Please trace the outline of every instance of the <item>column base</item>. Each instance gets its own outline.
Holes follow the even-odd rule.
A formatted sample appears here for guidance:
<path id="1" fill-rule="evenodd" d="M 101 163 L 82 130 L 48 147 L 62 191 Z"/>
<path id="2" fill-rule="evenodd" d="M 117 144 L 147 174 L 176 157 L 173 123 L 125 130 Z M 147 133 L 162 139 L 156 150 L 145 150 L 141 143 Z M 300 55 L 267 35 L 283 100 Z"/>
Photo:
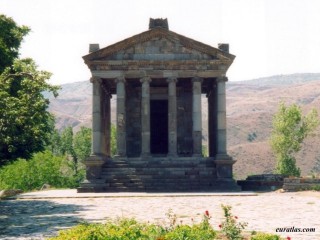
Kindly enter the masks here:
<path id="1" fill-rule="evenodd" d="M 152 155 L 149 153 L 142 153 L 140 156 L 141 159 L 145 159 L 152 158 Z"/>
<path id="2" fill-rule="evenodd" d="M 178 156 L 178 154 L 174 153 L 168 153 L 167 156 L 169 158 L 177 158 Z"/>
<path id="3" fill-rule="evenodd" d="M 121 159 L 119 158 L 124 159 L 125 159 L 128 157 L 125 155 L 115 155 L 114 154 L 113 159 Z"/>
<path id="4" fill-rule="evenodd" d="M 233 158 L 226 154 L 224 155 L 217 155 L 214 161 L 215 165 L 216 163 L 217 177 L 219 179 L 233 179 L 233 170 L 232 166 L 236 161 L 232 159 Z M 222 158 L 217 158 L 220 157 Z"/>
<path id="5" fill-rule="evenodd" d="M 225 153 L 219 153 L 215 155 L 215 159 L 220 160 L 228 160 L 235 161 L 232 157 Z"/>
<path id="6" fill-rule="evenodd" d="M 86 172 L 86 178 L 87 180 L 98 179 L 101 177 L 101 172 L 103 164 L 105 163 L 108 158 L 106 156 L 100 155 L 91 155 L 85 160 Z"/>
<path id="7" fill-rule="evenodd" d="M 202 154 L 198 154 L 196 154 L 198 153 L 192 154 L 192 158 L 193 157 L 199 158 L 202 157 Z"/>

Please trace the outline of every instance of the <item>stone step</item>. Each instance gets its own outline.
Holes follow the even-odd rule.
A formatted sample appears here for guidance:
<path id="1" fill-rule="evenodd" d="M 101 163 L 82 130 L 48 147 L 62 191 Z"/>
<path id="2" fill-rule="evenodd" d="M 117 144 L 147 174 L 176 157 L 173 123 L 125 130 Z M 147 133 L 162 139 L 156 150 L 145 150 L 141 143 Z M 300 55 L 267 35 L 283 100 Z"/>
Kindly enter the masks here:
<path id="1" fill-rule="evenodd" d="M 154 172 L 121 172 L 115 173 L 117 172 L 111 172 L 107 173 L 105 172 L 101 174 L 101 178 L 104 179 L 120 178 L 143 179 L 154 178 L 152 179 L 173 178 L 188 178 L 192 177 L 201 178 L 215 178 L 216 176 L 216 172 L 214 171 L 198 172 L 161 172 L 158 171 Z"/>
<path id="2" fill-rule="evenodd" d="M 171 163 L 167 162 L 169 163 L 105 163 L 105 166 L 104 164 L 103 169 L 114 168 L 158 168 L 183 168 L 210 167 L 215 167 L 215 164 L 213 163 L 180 163 L 182 162 Z"/>
<path id="3" fill-rule="evenodd" d="M 108 172 L 135 171 L 151 171 L 149 172 L 158 171 L 197 171 L 214 170 L 217 168 L 213 167 L 202 166 L 190 167 L 172 167 L 174 166 L 168 167 L 153 167 L 155 166 L 149 167 L 140 167 L 126 166 L 128 167 L 117 168 L 119 167 L 102 168 L 102 172 Z"/>
<path id="4" fill-rule="evenodd" d="M 144 191 L 151 192 L 155 191 L 159 192 L 178 191 L 186 192 L 207 191 L 222 191 L 239 190 L 238 186 L 234 183 L 217 179 L 216 165 L 213 159 L 205 158 L 177 158 L 173 159 L 167 158 L 158 158 L 140 159 L 142 158 L 123 158 L 111 159 L 106 162 L 102 168 L 101 178 L 96 180 L 100 184 L 84 186 L 80 191 L 94 191 L 117 192 Z"/>

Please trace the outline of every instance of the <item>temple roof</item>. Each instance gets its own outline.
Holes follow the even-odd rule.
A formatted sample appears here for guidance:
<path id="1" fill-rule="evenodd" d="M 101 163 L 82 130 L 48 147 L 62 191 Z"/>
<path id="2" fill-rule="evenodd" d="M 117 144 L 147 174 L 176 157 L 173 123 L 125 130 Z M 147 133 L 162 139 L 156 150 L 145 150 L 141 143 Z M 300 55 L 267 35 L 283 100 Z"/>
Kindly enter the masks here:
<path id="1" fill-rule="evenodd" d="M 169 30 L 161 26 L 153 26 L 147 31 L 138 34 L 106 47 L 90 53 L 87 55 L 83 56 L 84 61 L 89 65 L 96 61 L 121 60 L 151 60 L 149 59 L 144 59 L 139 55 L 140 58 L 130 59 L 121 59 L 112 57 L 120 52 L 124 52 L 128 49 L 140 46 L 141 49 L 141 44 L 146 43 L 152 41 L 157 41 L 164 40 L 170 43 L 178 43 L 181 50 L 181 54 L 190 54 L 195 52 L 201 54 L 206 55 L 205 59 L 218 60 L 222 60 L 224 64 L 229 67 L 234 60 L 235 56 L 227 52 L 222 50 L 192 39 Z M 145 54 L 144 57 L 149 56 L 153 54 L 159 54 L 152 49 L 148 52 L 144 51 L 140 52 Z M 183 59 L 154 59 L 157 60 L 190 60 L 182 57 L 175 52 L 175 56 L 177 56 Z M 163 56 L 172 53 L 167 49 L 159 51 Z M 144 47 L 147 45 L 143 45 L 143 49 Z"/>

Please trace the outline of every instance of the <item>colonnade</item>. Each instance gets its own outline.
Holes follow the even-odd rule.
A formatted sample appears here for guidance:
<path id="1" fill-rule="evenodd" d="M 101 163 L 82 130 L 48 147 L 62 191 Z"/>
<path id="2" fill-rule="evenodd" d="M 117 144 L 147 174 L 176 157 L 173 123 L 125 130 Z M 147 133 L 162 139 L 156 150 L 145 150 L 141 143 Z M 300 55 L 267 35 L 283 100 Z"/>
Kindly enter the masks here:
<path id="1" fill-rule="evenodd" d="M 208 100 L 209 132 L 208 136 L 209 140 L 209 156 L 211 157 L 228 155 L 226 153 L 226 111 L 225 78 L 218 78 L 208 96 Z M 103 124 L 109 124 L 105 127 L 110 129 L 110 121 L 102 123 L 102 108 L 106 107 L 103 103 L 103 87 L 101 79 L 97 78 L 92 78 L 93 85 L 92 112 L 93 129 L 92 138 L 92 155 L 110 155 L 110 150 L 105 150 L 104 138 L 108 137 L 110 142 L 110 133 L 106 134 L 103 133 Z M 203 79 L 195 76 L 192 80 L 192 123 L 193 157 L 201 157 L 202 153 L 202 114 L 201 101 L 202 85 Z M 117 99 L 117 111 L 116 115 L 117 135 L 117 157 L 127 157 L 126 134 L 126 87 L 125 89 L 126 80 L 123 76 L 115 78 Z M 150 77 L 146 76 L 140 79 L 141 85 L 141 157 L 147 157 L 151 156 L 150 149 L 150 84 L 152 80 Z M 167 78 L 168 88 L 168 156 L 173 157 L 178 157 L 177 146 L 177 86 L 178 79 L 174 77 Z M 110 112 L 110 99 L 106 102 L 107 108 Z M 107 145 L 110 149 L 110 144 Z"/>

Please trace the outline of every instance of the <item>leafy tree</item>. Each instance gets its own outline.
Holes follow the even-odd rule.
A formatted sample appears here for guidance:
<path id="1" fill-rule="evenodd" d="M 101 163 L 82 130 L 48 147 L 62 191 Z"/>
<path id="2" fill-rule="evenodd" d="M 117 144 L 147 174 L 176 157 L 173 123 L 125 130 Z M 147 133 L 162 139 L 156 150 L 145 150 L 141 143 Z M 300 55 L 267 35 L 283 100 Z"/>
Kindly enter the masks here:
<path id="1" fill-rule="evenodd" d="M 301 150 L 302 144 L 305 138 L 312 134 L 319 124 L 318 112 L 314 109 L 310 111 L 307 115 L 303 116 L 302 113 L 301 108 L 295 104 L 287 106 L 283 103 L 281 103 L 278 111 L 275 115 L 273 119 L 273 128 L 271 138 L 271 146 L 276 156 L 277 160 L 276 171 L 281 174 L 295 176 L 300 176 L 300 169 L 296 165 L 296 160 L 294 155 Z"/>
<path id="2" fill-rule="evenodd" d="M 320 156 L 319 155 L 316 159 L 315 164 L 311 171 L 311 173 L 314 175 L 312 176 L 316 176 L 319 175 L 320 178 Z"/>
<path id="3" fill-rule="evenodd" d="M 117 133 L 116 132 L 116 126 L 113 124 L 111 124 L 111 135 L 110 144 L 111 152 L 111 156 L 113 156 L 117 154 L 117 150 L 116 137 Z"/>
<path id="4" fill-rule="evenodd" d="M 69 165 L 73 169 L 74 173 L 74 177 L 78 178 L 79 183 L 83 179 L 84 175 L 84 160 L 90 155 L 91 151 L 91 129 L 89 128 L 83 127 L 74 135 L 72 127 L 66 127 L 61 134 L 61 148 L 60 152 L 70 156 L 72 161 Z"/>
<path id="5" fill-rule="evenodd" d="M 79 160 L 83 162 L 91 153 L 91 134 L 92 132 L 90 128 L 82 127 L 81 127 L 80 131 L 77 132 L 74 137 L 74 150 Z"/>
<path id="6" fill-rule="evenodd" d="M 5 160 L 4 159 L 10 160 L 18 158 L 30 158 L 32 153 L 42 151 L 45 147 L 49 140 L 50 133 L 54 130 L 54 116 L 47 111 L 50 102 L 41 94 L 45 91 L 52 92 L 56 98 L 59 87 L 53 86 L 46 82 L 51 76 L 50 72 L 43 71 L 39 71 L 35 63 L 31 58 L 20 60 L 16 59 L 11 67 L 7 67 L 0 76 L 0 162 L 0 166 Z"/>
<path id="7" fill-rule="evenodd" d="M 46 147 L 46 150 L 48 150 L 52 152 L 55 156 L 59 156 L 64 154 L 62 154 L 61 141 L 62 141 L 61 138 L 60 134 L 57 129 L 54 129 L 50 135 L 49 139 L 49 143 Z"/>
<path id="8" fill-rule="evenodd" d="M 10 164 L 3 166 L 0 170 L 0 189 L 20 189 L 26 191 L 30 190 L 39 189 L 45 184 L 55 187 L 72 187 L 75 185 L 70 173 L 70 169 L 66 166 L 65 162 L 65 158 L 61 156 L 55 156 L 49 151 L 45 151 L 43 152 L 36 153 L 28 160 L 19 158 L 18 160 Z"/>
<path id="9" fill-rule="evenodd" d="M 206 145 L 202 145 L 202 156 L 204 157 L 208 157 L 208 146 Z"/>
<path id="10" fill-rule="evenodd" d="M 7 67 L 11 66 L 16 58 L 18 57 L 19 53 L 19 48 L 24 37 L 25 36 L 29 33 L 30 29 L 26 26 L 18 26 L 12 18 L 7 17 L 4 15 L 0 15 L 0 73 L 2 73 L 6 67 Z"/>

